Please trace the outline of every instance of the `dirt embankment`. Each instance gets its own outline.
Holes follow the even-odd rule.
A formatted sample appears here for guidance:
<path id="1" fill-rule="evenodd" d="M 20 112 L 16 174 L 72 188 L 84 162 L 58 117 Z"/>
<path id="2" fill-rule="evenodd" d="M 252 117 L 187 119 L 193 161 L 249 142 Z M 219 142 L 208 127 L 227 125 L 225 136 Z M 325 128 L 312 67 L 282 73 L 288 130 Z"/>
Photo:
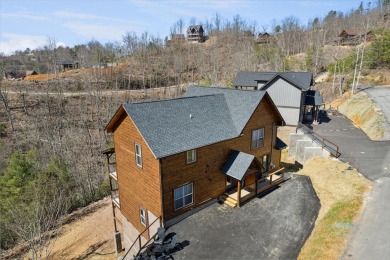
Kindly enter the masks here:
<path id="1" fill-rule="evenodd" d="M 384 130 L 381 124 L 385 119 L 383 115 L 380 111 L 375 102 L 371 100 L 367 94 L 363 92 L 359 92 L 348 99 L 338 106 L 338 110 L 347 117 L 351 120 L 364 131 L 371 140 L 378 140 L 382 138 L 384 134 Z"/>
<path id="2" fill-rule="evenodd" d="M 117 259 L 114 247 L 114 225 L 112 219 L 112 212 L 111 199 L 107 197 L 106 198 L 96 202 L 88 206 L 75 211 L 64 219 L 65 224 L 60 228 L 58 236 L 51 239 L 50 243 L 50 248 L 51 252 L 48 259 L 103 259 L 112 260 Z M 9 254 L 5 255 L 3 259 L 30 259 L 30 255 L 24 245 L 20 245 L 15 248 Z"/>

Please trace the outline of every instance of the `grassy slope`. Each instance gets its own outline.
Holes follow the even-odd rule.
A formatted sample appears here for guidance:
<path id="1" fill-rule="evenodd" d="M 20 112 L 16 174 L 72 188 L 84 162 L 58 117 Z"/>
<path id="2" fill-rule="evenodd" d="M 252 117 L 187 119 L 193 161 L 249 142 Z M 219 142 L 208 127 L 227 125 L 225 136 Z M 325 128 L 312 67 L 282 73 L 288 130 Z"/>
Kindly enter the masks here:
<path id="1" fill-rule="evenodd" d="M 340 161 L 328 158 L 314 158 L 303 169 L 298 172 L 298 174 L 306 175 L 310 177 L 317 194 L 321 202 L 321 208 L 313 232 L 302 249 L 298 259 L 337 259 L 343 252 L 345 248 L 354 223 L 359 217 L 363 207 L 363 203 L 366 192 L 370 191 L 371 187 L 370 182 L 361 175 L 354 169 L 347 164 Z"/>

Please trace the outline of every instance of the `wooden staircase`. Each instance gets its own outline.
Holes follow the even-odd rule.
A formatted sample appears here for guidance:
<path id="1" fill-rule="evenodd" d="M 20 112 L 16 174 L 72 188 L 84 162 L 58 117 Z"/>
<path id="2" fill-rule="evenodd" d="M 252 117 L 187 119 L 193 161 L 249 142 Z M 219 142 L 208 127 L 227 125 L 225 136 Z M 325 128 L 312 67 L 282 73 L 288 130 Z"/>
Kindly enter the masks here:
<path id="1" fill-rule="evenodd" d="M 219 200 L 225 204 L 233 208 L 237 207 L 237 201 L 234 199 L 228 196 L 230 195 L 226 194 L 223 194 L 223 195 L 219 197 Z"/>

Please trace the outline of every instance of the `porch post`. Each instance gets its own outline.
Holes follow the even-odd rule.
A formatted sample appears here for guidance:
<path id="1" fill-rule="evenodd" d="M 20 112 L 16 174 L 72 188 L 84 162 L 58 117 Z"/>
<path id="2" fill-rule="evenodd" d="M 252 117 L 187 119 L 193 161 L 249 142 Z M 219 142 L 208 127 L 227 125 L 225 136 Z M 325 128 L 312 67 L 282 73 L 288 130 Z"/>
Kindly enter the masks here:
<path id="1" fill-rule="evenodd" d="M 242 180 L 238 181 L 237 194 L 237 206 L 240 207 L 241 190 L 241 181 Z"/>
<path id="2" fill-rule="evenodd" d="M 255 177 L 255 195 L 257 196 L 258 195 L 257 191 L 258 183 L 258 172 L 254 173 L 256 174 Z"/>

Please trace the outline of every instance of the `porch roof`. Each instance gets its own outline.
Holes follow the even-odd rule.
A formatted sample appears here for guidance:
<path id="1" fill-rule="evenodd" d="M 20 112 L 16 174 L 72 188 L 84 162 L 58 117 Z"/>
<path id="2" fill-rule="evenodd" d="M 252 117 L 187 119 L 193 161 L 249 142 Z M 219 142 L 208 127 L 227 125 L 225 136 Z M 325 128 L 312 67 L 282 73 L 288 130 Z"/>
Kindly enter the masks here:
<path id="1" fill-rule="evenodd" d="M 253 161 L 253 160 L 257 159 L 253 155 L 238 151 L 234 150 L 231 154 L 228 161 L 225 164 L 221 170 L 225 174 L 234 178 L 241 181 L 242 180 Z"/>
<path id="2" fill-rule="evenodd" d="M 276 140 L 275 148 L 279 150 L 282 150 L 286 148 L 287 146 L 287 144 L 283 142 L 280 138 L 277 137 Z"/>

